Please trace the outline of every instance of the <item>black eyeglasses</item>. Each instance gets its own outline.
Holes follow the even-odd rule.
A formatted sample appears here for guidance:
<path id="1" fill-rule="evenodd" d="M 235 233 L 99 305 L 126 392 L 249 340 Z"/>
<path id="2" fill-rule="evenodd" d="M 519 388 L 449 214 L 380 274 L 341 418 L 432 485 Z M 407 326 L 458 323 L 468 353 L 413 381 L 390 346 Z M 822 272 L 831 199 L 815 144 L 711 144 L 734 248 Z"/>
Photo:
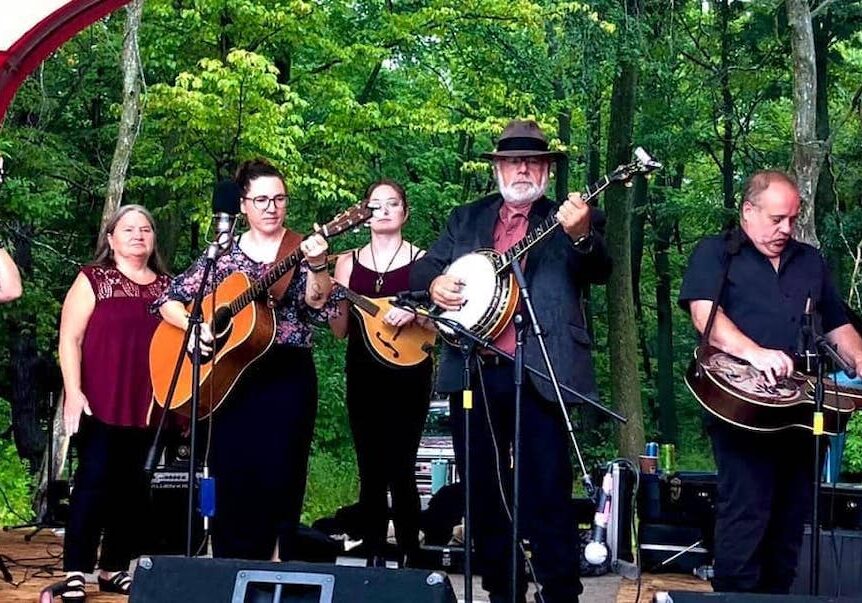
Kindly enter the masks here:
<path id="1" fill-rule="evenodd" d="M 252 197 L 245 196 L 242 198 L 251 200 L 255 208 L 261 211 L 265 211 L 269 208 L 270 203 L 274 203 L 275 207 L 280 209 L 286 207 L 287 197 L 288 196 L 281 194 L 270 197 L 265 195 L 263 195 Z"/>

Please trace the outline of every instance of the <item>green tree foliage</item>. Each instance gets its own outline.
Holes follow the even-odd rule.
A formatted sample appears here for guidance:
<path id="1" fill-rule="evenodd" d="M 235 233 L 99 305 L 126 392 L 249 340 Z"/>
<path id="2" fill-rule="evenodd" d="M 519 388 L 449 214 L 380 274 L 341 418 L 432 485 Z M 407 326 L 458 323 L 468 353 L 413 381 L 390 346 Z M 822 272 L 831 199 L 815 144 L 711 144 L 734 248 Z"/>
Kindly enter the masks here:
<path id="1" fill-rule="evenodd" d="M 682 461 L 693 468 L 712 462 L 699 423 L 700 409 L 680 383 L 695 339 L 686 314 L 672 304 L 693 243 L 734 219 L 733 204 L 743 178 L 756 167 L 788 167 L 792 118 L 788 33 L 781 3 L 645 0 L 637 13 L 617 0 L 578 2 L 555 0 L 329 0 L 147 0 L 140 32 L 144 103 L 142 127 L 131 160 L 124 202 L 141 202 L 157 215 L 159 240 L 175 271 L 185 268 L 207 243 L 212 183 L 231 174 L 238 162 L 259 154 L 270 158 L 286 173 L 290 195 L 288 219 L 292 227 L 305 233 L 357 200 L 368 183 L 385 175 L 405 183 L 411 208 L 406 237 L 424 247 L 437 237 L 450 210 L 495 187 L 488 164 L 479 159 L 508 119 L 517 116 L 539 119 L 556 145 L 569 151 L 568 169 L 561 169 L 557 191 L 577 190 L 616 166 L 602 165 L 610 133 L 619 125 L 609 122 L 612 84 L 622 64 L 635 60 L 638 72 L 632 142 L 646 147 L 667 165 L 665 173 L 649 182 L 644 202 L 634 210 L 642 234 L 633 250 L 641 308 L 635 326 L 643 344 L 639 359 L 646 440 L 661 438 L 659 411 L 666 387 L 643 371 L 659 355 L 659 319 L 673 323 L 672 387 Z M 56 52 L 21 89 L 0 132 L 0 153 L 7 157 L 8 179 L 0 189 L 0 236 L 32 261 L 25 269 L 25 299 L 0 308 L 6 329 L 0 334 L 0 363 L 9 368 L 0 379 L 0 391 L 34 428 L 14 435 L 19 453 L 33 465 L 39 458 L 36 428 L 48 415 L 46 391 L 58 389 L 55 355 L 59 307 L 79 265 L 91 259 L 119 117 L 123 13 L 117 13 L 95 24 Z M 838 267 L 842 291 L 855 291 L 862 221 L 858 200 L 860 40 L 856 34 L 861 2 L 829 4 L 817 18 L 831 17 L 828 96 L 833 140 L 830 170 L 834 174 L 835 206 L 819 213 L 821 240 Z M 316 348 L 321 397 L 311 480 L 351 472 L 354 461 L 343 403 L 343 344 L 321 329 Z M 605 401 L 612 404 L 606 300 L 603 288 L 594 288 L 590 297 L 598 377 Z M 615 426 L 579 416 L 588 433 L 588 457 L 602 461 L 617 454 Z M 328 489 L 343 493 L 312 504 L 311 517 L 327 512 L 356 487 L 352 477 Z M 365 243 L 368 234 L 361 231 L 330 241 L 336 252 Z M 23 374 L 40 375 L 37 391 L 28 393 L 20 381 Z"/>

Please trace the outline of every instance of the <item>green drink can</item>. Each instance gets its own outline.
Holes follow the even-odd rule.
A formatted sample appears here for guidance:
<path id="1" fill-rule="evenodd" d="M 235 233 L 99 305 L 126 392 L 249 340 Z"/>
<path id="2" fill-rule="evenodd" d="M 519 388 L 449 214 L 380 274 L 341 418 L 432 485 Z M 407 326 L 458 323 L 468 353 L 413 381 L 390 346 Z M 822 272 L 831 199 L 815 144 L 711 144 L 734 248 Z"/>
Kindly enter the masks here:
<path id="1" fill-rule="evenodd" d="M 659 465 L 660 470 L 666 473 L 672 473 L 676 471 L 675 447 L 674 444 L 661 444 L 660 448 Z"/>

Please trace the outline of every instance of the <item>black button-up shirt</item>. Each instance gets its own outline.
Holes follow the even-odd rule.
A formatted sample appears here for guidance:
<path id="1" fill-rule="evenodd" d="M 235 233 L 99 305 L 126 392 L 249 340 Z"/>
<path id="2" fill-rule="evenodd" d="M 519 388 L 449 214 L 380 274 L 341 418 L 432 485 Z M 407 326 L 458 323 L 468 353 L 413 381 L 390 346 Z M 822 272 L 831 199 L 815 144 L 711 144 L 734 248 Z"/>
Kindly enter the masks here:
<path id="1" fill-rule="evenodd" d="M 697 246 L 690 257 L 679 295 L 680 306 L 687 311 L 692 300 L 716 300 L 725 264 L 729 257 L 731 262 L 720 304 L 725 314 L 745 335 L 764 348 L 783 350 L 792 355 L 797 351 L 801 319 L 808 296 L 814 303 L 814 323 L 818 333 L 824 334 L 848 322 L 841 298 L 833 283 L 823 257 L 814 247 L 794 240 L 789 241 L 780 258 L 777 272 L 768 258 L 759 252 L 746 236 L 738 254 L 730 256 L 726 253 L 728 237 L 720 235 L 705 238 Z"/>

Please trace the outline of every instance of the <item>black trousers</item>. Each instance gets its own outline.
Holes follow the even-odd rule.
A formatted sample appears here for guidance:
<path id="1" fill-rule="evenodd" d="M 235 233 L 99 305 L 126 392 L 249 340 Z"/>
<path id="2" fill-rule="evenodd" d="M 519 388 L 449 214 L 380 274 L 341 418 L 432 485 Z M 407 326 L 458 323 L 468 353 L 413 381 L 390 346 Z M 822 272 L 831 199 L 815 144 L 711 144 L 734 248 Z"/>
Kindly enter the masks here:
<path id="1" fill-rule="evenodd" d="M 78 461 L 70 503 L 70 513 L 64 540 L 64 571 L 92 572 L 96 567 L 97 552 L 101 543 L 98 568 L 112 572 L 129 569 L 130 561 L 142 552 L 145 525 L 149 522 L 147 484 L 143 468 L 148 449 L 152 441 L 152 433 L 149 429 L 108 425 L 91 416 L 82 416 L 79 432 L 74 436 L 78 452 Z"/>
<path id="2" fill-rule="evenodd" d="M 582 589 L 579 577 L 580 546 L 572 500 L 573 477 L 568 449 L 568 436 L 558 407 L 540 396 L 528 383 L 522 393 L 519 521 L 521 538 L 529 540 L 533 565 L 546 603 L 576 602 Z M 482 369 L 486 401 L 477 373 L 473 375 L 474 407 L 470 412 L 471 510 L 477 572 L 482 575 L 483 586 L 493 597 L 510 596 L 511 572 L 511 522 L 502 501 L 502 491 L 511 511 L 511 454 L 514 432 L 514 407 L 515 395 L 512 363 L 504 362 L 498 366 L 487 365 Z M 462 478 L 466 454 L 464 438 L 464 411 L 460 392 L 449 397 L 457 465 Z M 522 571 L 516 587 L 520 594 L 527 590 Z"/>
<path id="3" fill-rule="evenodd" d="M 728 592 L 753 592 L 787 594 L 795 578 L 803 533 L 803 524 L 810 518 L 814 455 L 814 441 L 812 436 L 801 432 L 776 434 L 753 433 L 711 418 L 707 425 L 718 471 L 718 498 L 716 506 L 714 590 Z"/>
<path id="4" fill-rule="evenodd" d="M 351 362 L 348 369 L 346 403 L 356 451 L 360 482 L 359 502 L 362 513 L 362 535 L 369 556 L 384 556 L 389 517 L 388 490 L 392 497 L 392 512 L 396 538 L 401 553 L 408 556 L 418 549 L 420 503 L 415 476 L 416 455 L 430 400 L 432 364 L 429 360 L 416 367 L 401 369 L 388 369 L 371 357 Z"/>
<path id="5" fill-rule="evenodd" d="M 232 394 L 214 414 L 210 458 L 211 475 L 215 478 L 216 512 L 212 524 L 213 557 L 270 560 L 278 540 L 280 559 L 291 559 L 305 491 L 308 460 L 317 407 L 317 379 L 311 350 L 276 345 L 265 356 L 246 371 Z"/>

